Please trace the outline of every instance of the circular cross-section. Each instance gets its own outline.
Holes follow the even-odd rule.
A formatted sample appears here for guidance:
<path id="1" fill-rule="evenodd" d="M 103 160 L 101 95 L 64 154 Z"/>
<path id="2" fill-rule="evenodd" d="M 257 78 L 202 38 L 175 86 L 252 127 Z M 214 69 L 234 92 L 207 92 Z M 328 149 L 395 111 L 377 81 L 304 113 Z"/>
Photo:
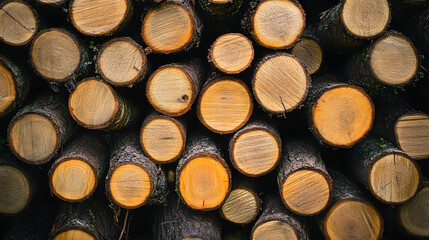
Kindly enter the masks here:
<path id="1" fill-rule="evenodd" d="M 198 106 L 198 117 L 202 124 L 212 131 L 217 133 L 224 134 L 232 133 L 244 126 L 251 116 L 253 109 L 253 103 L 251 93 L 245 84 L 241 80 L 226 77 L 214 80 L 207 84 L 201 91 Z"/>
<path id="2" fill-rule="evenodd" d="M 169 66 L 158 68 L 149 78 L 146 87 L 146 95 L 150 104 L 159 112 L 169 116 L 177 117 L 183 115 L 190 109 L 196 98 L 196 90 L 193 81 L 187 73 L 179 67 Z"/>
<path id="3" fill-rule="evenodd" d="M 9 143 L 12 151 L 21 159 L 30 164 L 42 164 L 53 155 L 58 147 L 59 142 L 59 138 L 56 126 L 55 126 L 51 120 L 44 116 L 37 114 L 25 114 L 11 123 L 9 134 Z"/>
<path id="4" fill-rule="evenodd" d="M 91 36 L 99 36 L 110 33 L 118 29 L 121 24 L 123 23 L 130 11 L 129 1 L 125 0 L 111 0 L 107 1 L 103 0 L 71 0 L 69 7 L 70 15 L 70 19 L 74 27 L 83 34 Z"/>
<path id="5" fill-rule="evenodd" d="M 315 40 L 308 38 L 302 38 L 292 49 L 291 53 L 294 55 L 304 63 L 306 64 L 309 74 L 313 74 L 318 71 L 321 65 L 323 55 L 322 50 L 320 46 Z"/>
<path id="6" fill-rule="evenodd" d="M 395 125 L 396 140 L 400 148 L 409 156 L 414 159 L 424 159 L 429 158 L 429 115 L 422 113 L 409 113 L 399 117 Z"/>
<path id="7" fill-rule="evenodd" d="M 61 162 L 52 169 L 53 172 L 50 178 L 50 184 L 52 187 L 53 193 L 63 200 L 70 201 L 80 201 L 89 197 L 95 190 L 97 182 L 97 177 L 95 172 L 93 168 L 87 163 L 79 159 L 68 159 Z"/>
<path id="8" fill-rule="evenodd" d="M 331 196 L 331 183 L 327 180 L 327 176 L 321 172 L 312 170 L 298 170 L 289 175 L 281 186 L 280 194 L 285 205 L 292 211 L 300 215 L 313 215 L 318 213 L 327 207 Z"/>
<path id="9" fill-rule="evenodd" d="M 239 188 L 232 190 L 227 199 L 220 209 L 224 218 L 234 223 L 239 224 L 246 224 L 252 222 L 257 216 L 259 212 L 260 206 L 260 201 L 254 192 L 244 189 Z"/>
<path id="10" fill-rule="evenodd" d="M 224 201 L 230 188 L 230 181 L 231 177 L 230 172 L 225 163 L 213 156 L 208 156 L 200 155 L 202 156 L 197 156 L 190 160 L 181 170 L 179 178 L 179 187 L 180 193 L 186 203 L 190 208 L 200 210 L 211 210 L 219 208 Z"/>
<path id="11" fill-rule="evenodd" d="M 191 43 L 193 36 L 195 26 L 193 16 L 188 9 L 181 5 L 172 1 L 167 1 L 149 10 L 143 21 L 142 30 L 142 35 L 143 39 L 148 46 L 155 51 L 167 54 L 179 51 Z"/>
<path id="12" fill-rule="evenodd" d="M 12 105 L 15 101 L 16 97 L 16 92 L 15 81 L 11 71 L 4 64 L 0 62 L 0 117 L 3 113 L 8 112 L 8 110 Z"/>
<path id="13" fill-rule="evenodd" d="M 299 3 L 295 1 L 283 0 L 266 0 L 259 4 L 255 11 L 252 23 L 253 31 L 253 35 L 258 43 L 265 47 L 276 49 L 283 49 L 290 48 L 300 37 L 305 27 L 305 16 L 304 11 Z"/>
<path id="14" fill-rule="evenodd" d="M 28 180 L 22 172 L 17 169 L 10 166 L 0 166 L 0 214 L 12 215 L 20 212 L 28 205 L 30 198 L 31 192 Z"/>
<path id="15" fill-rule="evenodd" d="M 259 104 L 267 111 L 275 113 L 283 113 L 291 111 L 300 105 L 306 98 L 310 84 L 310 79 L 307 71 L 301 62 L 297 58 L 292 55 L 279 53 L 267 58 L 262 61 L 257 68 L 252 82 L 254 95 Z"/>
<path id="16" fill-rule="evenodd" d="M 210 55 L 209 57 L 215 66 L 220 70 L 228 74 L 237 74 L 243 71 L 250 66 L 254 56 L 254 51 L 253 46 L 251 41 L 243 35 L 238 33 L 230 33 L 221 36 L 214 42 L 211 48 Z"/>
<path id="17" fill-rule="evenodd" d="M 285 222 L 277 220 L 271 220 L 273 221 L 268 221 L 257 226 L 253 232 L 251 238 L 253 240 L 269 240 L 280 239 L 295 240 L 299 240 L 298 236 L 297 236 L 296 232 L 292 226 Z"/>
<path id="18" fill-rule="evenodd" d="M 34 68 L 37 72 L 40 75 L 44 78 L 55 81 L 61 82 L 65 81 L 78 70 L 82 55 L 81 50 L 75 38 L 66 31 L 58 29 L 47 29 L 47 30 L 40 32 L 35 38 L 32 43 L 30 51 L 30 57 Z"/>
<path id="19" fill-rule="evenodd" d="M 103 128 L 109 125 L 114 119 L 118 110 L 118 102 L 115 91 L 106 83 L 94 78 L 90 78 L 85 80 L 84 80 L 77 84 L 75 91 L 70 94 L 69 103 L 69 108 L 71 116 L 81 125 L 87 128 L 94 129 Z"/>
<path id="20" fill-rule="evenodd" d="M 369 185 L 372 192 L 376 197 L 386 203 L 397 204 L 405 202 L 414 196 L 418 189 L 420 182 L 420 173 L 415 163 L 407 156 L 403 154 L 390 153 L 390 154 L 384 156 L 377 160 L 372 167 L 369 174 Z"/>
<path id="21" fill-rule="evenodd" d="M 425 185 L 423 189 L 412 198 L 409 202 L 399 206 L 398 211 L 398 216 L 402 226 L 410 233 L 416 236 L 425 237 L 429 237 L 429 185 Z"/>
<path id="22" fill-rule="evenodd" d="M 53 238 L 53 240 L 98 240 L 95 237 L 85 231 L 84 231 L 80 229 L 70 229 L 60 233 Z"/>
<path id="23" fill-rule="evenodd" d="M 363 138 L 372 127 L 374 116 L 374 106 L 368 95 L 362 89 L 352 86 L 339 86 L 325 91 L 316 101 L 312 109 L 312 117 L 314 126 L 317 134 L 329 144 L 338 147 L 351 147 L 362 138 Z"/>

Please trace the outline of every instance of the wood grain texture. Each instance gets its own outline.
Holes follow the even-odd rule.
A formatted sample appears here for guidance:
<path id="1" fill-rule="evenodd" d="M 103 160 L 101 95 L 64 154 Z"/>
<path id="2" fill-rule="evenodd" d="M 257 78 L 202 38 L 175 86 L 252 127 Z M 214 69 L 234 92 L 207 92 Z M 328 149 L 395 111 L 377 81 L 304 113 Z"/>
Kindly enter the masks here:
<path id="1" fill-rule="evenodd" d="M 294 55 L 299 59 L 305 64 L 310 75 L 314 74 L 315 73 L 320 69 L 323 59 L 323 54 L 322 49 L 318 42 L 315 40 L 310 38 L 302 37 L 296 44 L 292 49 L 291 52 Z"/>
<path id="2" fill-rule="evenodd" d="M 424 113 L 409 113 L 403 115 L 399 117 L 395 125 L 395 130 L 398 147 L 400 148 L 411 157 L 416 160 L 428 158 L 429 154 L 429 116 Z"/>

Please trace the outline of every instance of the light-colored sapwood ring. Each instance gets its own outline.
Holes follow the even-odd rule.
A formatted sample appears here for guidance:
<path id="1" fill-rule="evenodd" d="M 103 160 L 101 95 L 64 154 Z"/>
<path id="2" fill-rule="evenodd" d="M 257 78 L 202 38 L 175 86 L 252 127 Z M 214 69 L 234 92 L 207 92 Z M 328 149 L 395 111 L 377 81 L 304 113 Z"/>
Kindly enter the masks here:
<path id="1" fill-rule="evenodd" d="M 366 135 L 371 129 L 373 124 L 375 111 L 373 103 L 370 98 L 361 88 L 349 85 L 350 86 L 338 86 L 325 91 L 316 101 L 312 108 L 312 116 L 315 132 L 327 143 L 333 146 L 342 147 L 351 147 Z"/>
<path id="2" fill-rule="evenodd" d="M 146 72 L 147 66 L 147 60 L 146 55 L 142 47 L 132 40 L 125 38 L 115 38 L 103 45 L 98 54 L 96 63 L 98 71 L 104 80 L 113 85 L 118 87 L 130 85 L 142 78 Z"/>
<path id="3" fill-rule="evenodd" d="M 168 54 L 180 51 L 188 46 L 192 42 L 195 29 L 195 25 L 193 13 L 192 13 L 185 7 L 174 1 L 166 1 L 150 9 L 143 20 L 142 31 L 141 35 L 144 41 L 153 51 Z"/>
<path id="4" fill-rule="evenodd" d="M 28 114 L 25 114 L 14 120 L 11 124 L 9 136 L 9 141 L 10 147 L 17 157 L 29 164 L 42 164 L 46 162 L 46 159 L 50 159 L 59 147 L 59 131 L 54 123 L 47 117 L 39 114 L 32 113 Z"/>
<path id="5" fill-rule="evenodd" d="M 300 105 L 306 98 L 310 84 L 310 79 L 307 71 L 303 64 L 295 56 L 287 54 L 277 54 L 262 62 L 256 69 L 252 83 L 253 91 L 255 98 L 262 107 L 267 111 L 280 114 L 291 111 Z"/>
<path id="6" fill-rule="evenodd" d="M 245 125 L 249 119 L 253 111 L 253 102 L 250 90 L 248 88 L 245 83 L 240 80 L 230 77 L 223 77 L 211 81 L 202 88 L 198 101 L 197 114 L 200 122 L 210 130 L 216 133 L 223 134 L 227 134 L 235 132 Z"/>
<path id="7" fill-rule="evenodd" d="M 93 236 L 93 235 L 82 229 L 74 228 L 72 228 L 64 231 L 56 235 L 53 239 L 54 240 L 97 240 L 97 238 Z"/>
<path id="8" fill-rule="evenodd" d="M 330 240 L 355 239 L 358 240 L 377 240 L 381 239 L 383 232 L 383 219 L 376 209 L 369 203 L 361 200 L 349 199 L 345 199 L 334 204 L 329 210 L 323 222 L 323 226 L 326 238 Z"/>
<path id="9" fill-rule="evenodd" d="M 141 129 L 140 136 L 140 143 L 146 155 L 155 163 L 162 164 L 173 162 L 179 158 L 184 150 L 186 141 L 186 135 L 183 127 L 176 119 L 165 116 L 157 116 L 144 124 Z"/>
<path id="10" fill-rule="evenodd" d="M 347 31 L 356 37 L 361 38 L 371 38 L 376 36 L 384 32 L 388 26 L 390 19 L 391 10 L 390 9 L 389 2 L 386 0 L 345 0 L 342 4 L 340 12 L 340 17 L 343 24 Z"/>
<path id="11" fill-rule="evenodd" d="M 188 73 L 179 67 L 171 66 L 164 66 L 157 69 L 149 78 L 146 85 L 146 95 L 149 102 L 157 111 L 168 116 L 177 117 L 183 115 L 190 109 L 196 98 L 196 92 L 195 85 Z"/>
<path id="12" fill-rule="evenodd" d="M 154 185 L 152 177 L 148 170 L 141 166 L 130 162 L 120 164 L 113 169 L 109 172 L 107 181 L 108 191 L 113 201 L 119 206 L 123 208 L 130 209 L 134 209 L 144 205 L 152 194 L 154 187 Z"/>
<path id="13" fill-rule="evenodd" d="M 232 190 L 225 202 L 221 208 L 221 213 L 224 218 L 236 224 L 247 224 L 253 221 L 258 216 L 260 209 L 260 201 L 256 194 L 252 191 L 250 191 L 245 188 L 239 188 Z"/>
<path id="14" fill-rule="evenodd" d="M 126 20 L 131 8 L 129 0 L 108 0 L 110 1 L 102 0 L 71 0 L 69 6 L 69 14 L 71 22 L 76 29 L 83 34 L 90 36 L 99 36 L 111 33 L 118 29 L 122 23 Z"/>
<path id="15" fill-rule="evenodd" d="M 251 23 L 253 30 L 253 35 L 259 44 L 265 47 L 275 49 L 288 49 L 299 39 L 305 27 L 305 15 L 304 11 L 299 3 L 291 0 L 265 0 L 260 3 L 256 9 Z"/>
<path id="16" fill-rule="evenodd" d="M 422 113 L 410 113 L 402 115 L 395 124 L 395 128 L 394 130 L 397 143 L 399 148 L 412 158 L 417 160 L 421 159 L 425 159 L 429 157 L 429 115 Z"/>
<path id="17" fill-rule="evenodd" d="M 299 59 L 305 64 L 310 75 L 315 73 L 320 69 L 322 62 L 323 57 L 323 53 L 321 48 L 319 44 L 314 40 L 310 38 L 301 38 L 293 48 L 292 47 L 291 53 L 297 57 Z"/>
<path id="18" fill-rule="evenodd" d="M 37 34 L 31 45 L 30 52 L 30 59 L 37 73 L 44 78 L 58 82 L 65 82 L 71 76 L 77 73 L 83 53 L 76 39 L 66 31 L 60 29 L 50 28 L 52 29 L 47 29 Z"/>
<path id="19" fill-rule="evenodd" d="M 320 212 L 328 206 L 331 198 L 332 186 L 328 176 L 321 171 L 318 171 L 314 169 L 303 169 L 290 173 L 281 186 L 280 193 L 283 202 L 289 210 L 299 215 L 311 216 Z"/>
<path id="20" fill-rule="evenodd" d="M 223 72 L 230 74 L 237 74 L 243 71 L 248 68 L 253 60 L 254 56 L 254 51 L 252 43 L 248 38 L 243 35 L 239 33 L 229 33 L 221 36 L 216 39 L 211 48 L 209 58 L 216 67 Z"/>
<path id="21" fill-rule="evenodd" d="M 267 240 L 282 239 L 295 240 L 299 240 L 299 238 L 297 234 L 295 229 L 289 224 L 283 221 L 276 220 L 272 220 L 263 223 L 257 226 L 253 232 L 251 238 L 253 240 Z"/>
<path id="22" fill-rule="evenodd" d="M 0 61 L 0 116 L 9 109 L 16 99 L 16 91 L 15 80 L 13 75 L 10 69 Z"/>
<path id="23" fill-rule="evenodd" d="M 391 204 L 400 204 L 405 202 L 412 198 L 416 193 L 420 185 L 421 174 L 417 165 L 405 154 L 393 153 L 388 153 L 377 160 L 372 166 L 369 173 L 368 180 L 369 186 L 371 191 L 377 198 L 383 202 Z"/>
<path id="24" fill-rule="evenodd" d="M 88 198 L 95 191 L 97 184 L 97 179 L 96 170 L 89 164 L 85 160 L 77 158 L 70 158 L 61 162 L 53 167 L 53 172 L 49 179 L 52 191 L 56 196 L 65 201 L 72 202 L 76 202 L 84 200 Z"/>
<path id="25" fill-rule="evenodd" d="M 31 192 L 30 185 L 26 176 L 19 170 L 10 166 L 4 165 L 0 167 L 0 213 L 7 215 L 14 215 L 19 213 L 26 208 L 29 203 L 31 196 Z"/>
<path id="26" fill-rule="evenodd" d="M 398 218 L 401 224 L 406 231 L 411 234 L 415 236 L 425 237 L 429 237 L 429 185 L 426 184 L 423 189 L 418 192 L 409 202 L 399 206 L 398 209 Z"/>
<path id="27" fill-rule="evenodd" d="M 37 16 L 33 8 L 27 3 L 20 0 L 13 0 L 11 1 L 6 1 L 2 4 L 0 4 L 0 40 L 10 45 L 15 46 L 21 46 L 29 43 L 36 34 L 38 29 L 38 25 L 39 25 Z"/>

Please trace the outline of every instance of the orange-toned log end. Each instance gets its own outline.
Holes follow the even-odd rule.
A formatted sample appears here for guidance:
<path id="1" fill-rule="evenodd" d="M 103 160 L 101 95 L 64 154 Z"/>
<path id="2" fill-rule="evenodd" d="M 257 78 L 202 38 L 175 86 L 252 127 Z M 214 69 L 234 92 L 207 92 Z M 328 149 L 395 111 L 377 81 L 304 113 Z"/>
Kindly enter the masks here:
<path id="1" fill-rule="evenodd" d="M 327 239 L 336 240 L 348 239 L 367 240 L 380 240 L 383 232 L 383 219 L 374 207 L 367 202 L 355 200 L 342 200 L 333 205 L 327 214 L 324 220 L 324 231 Z"/>
<path id="2" fill-rule="evenodd" d="M 332 192 L 332 188 L 331 183 L 324 172 L 307 169 L 303 170 L 299 170 L 294 172 L 288 176 L 281 186 L 280 193 L 283 202 L 288 209 L 299 215 L 304 215 L 308 216 L 317 214 L 327 207 L 331 198 Z"/>
<path id="3" fill-rule="evenodd" d="M 49 179 L 52 192 L 61 199 L 65 201 L 74 202 L 81 201 L 88 198 L 95 190 L 97 183 L 97 176 L 95 170 L 86 162 L 80 159 L 71 158 L 66 160 L 62 161 L 57 165 L 53 167 L 52 172 Z"/>
<path id="4" fill-rule="evenodd" d="M 429 201 L 429 185 L 426 183 L 420 192 L 416 194 L 416 196 L 409 201 L 409 202 L 399 206 L 398 209 L 398 218 L 400 223 L 405 230 L 415 236 L 422 237 L 429 237 Z"/>
<path id="5" fill-rule="evenodd" d="M 265 240 L 282 239 L 295 240 L 299 240 L 299 238 L 295 230 L 291 225 L 286 222 L 281 221 L 277 220 L 271 220 L 273 221 L 268 221 L 257 226 L 254 230 L 251 237 L 252 240 Z"/>
<path id="6" fill-rule="evenodd" d="M 407 155 L 403 154 L 390 153 L 378 159 L 373 165 L 369 173 L 369 178 L 368 180 L 371 191 L 377 198 L 384 202 L 391 204 L 399 204 L 407 201 L 415 195 L 419 187 L 420 183 L 421 175 L 418 167 Z"/>
<path id="7" fill-rule="evenodd" d="M 291 111 L 298 107 L 306 98 L 310 85 L 310 77 L 304 65 L 295 56 L 284 53 L 277 53 L 264 58 L 257 67 L 252 82 L 253 91 L 256 99 L 261 106 L 267 111 L 274 113 L 280 114 Z"/>
<path id="8" fill-rule="evenodd" d="M 181 196 L 188 206 L 193 209 L 207 211 L 220 208 L 222 204 L 225 200 L 231 188 L 231 174 L 225 162 L 217 156 L 209 154 L 199 154 L 190 159 L 182 168 L 180 172 L 178 186 Z"/>
<path id="9" fill-rule="evenodd" d="M 297 44 L 292 48 L 291 53 L 294 55 L 304 63 L 306 64 L 307 68 L 308 71 L 310 75 L 315 73 L 320 69 L 322 62 L 323 58 L 323 54 L 321 46 L 314 40 L 310 38 L 301 38 L 301 40 L 297 42 Z"/>
<path id="10" fill-rule="evenodd" d="M 229 77 L 223 77 L 211 81 L 205 85 L 200 94 L 198 101 L 198 107 L 197 112 L 200 122 L 210 130 L 216 133 L 223 134 L 233 133 L 243 127 L 249 119 L 253 111 L 253 102 L 251 93 L 247 86 L 240 80 Z"/>
<path id="11" fill-rule="evenodd" d="M 15 83 L 15 79 L 12 72 L 11 72 L 9 68 L 0 61 L 0 117 L 1 117 L 5 114 L 7 114 L 9 110 L 13 105 L 16 100 L 17 96 L 17 91 Z"/>
<path id="12" fill-rule="evenodd" d="M 260 209 L 260 201 L 255 192 L 246 188 L 237 188 L 232 190 L 227 199 L 220 209 L 222 215 L 225 219 L 230 221 L 236 224 L 247 224 L 255 220 L 259 213 Z"/>
<path id="13" fill-rule="evenodd" d="M 13 215 L 18 213 L 25 209 L 29 203 L 31 196 L 31 191 L 30 184 L 26 176 L 23 172 L 18 169 L 11 166 L 6 165 L 2 165 L 0 168 L 0 214 L 9 215 Z"/>
<path id="14" fill-rule="evenodd" d="M 329 89 L 322 94 L 316 101 L 312 108 L 312 117 L 314 129 L 317 136 L 330 145 L 337 147 L 350 148 L 367 134 L 371 130 L 373 123 L 375 110 L 371 99 L 363 90 L 357 87 L 344 85 Z"/>
<path id="15" fill-rule="evenodd" d="M 422 113 L 409 113 L 400 117 L 397 121 L 394 129 L 396 137 L 396 142 L 398 143 L 398 147 L 402 149 L 407 155 L 416 160 L 429 158 L 429 115 Z"/>
<path id="16" fill-rule="evenodd" d="M 91 234 L 81 229 L 75 228 L 76 229 L 72 229 L 74 228 L 67 230 L 60 233 L 53 237 L 53 240 L 96 240 L 98 239 Z"/>
<path id="17" fill-rule="evenodd" d="M 148 170 L 139 165 L 134 164 L 130 163 L 118 164 L 114 169 L 109 172 L 109 175 L 106 183 L 107 187 L 107 191 L 111 197 L 111 198 L 117 205 L 127 209 L 134 209 L 139 207 L 145 204 L 152 193 L 154 188 L 153 179 L 151 175 Z"/>
<path id="18" fill-rule="evenodd" d="M 209 58 L 216 67 L 223 72 L 230 74 L 237 74 L 243 71 L 248 68 L 253 60 L 254 55 L 254 51 L 253 46 L 251 41 L 243 35 L 238 33 L 228 33 L 230 34 L 225 34 L 217 38 L 210 49 Z"/>
<path id="19" fill-rule="evenodd" d="M 293 45 L 300 37 L 305 27 L 305 13 L 301 6 L 297 1 L 283 0 L 266 0 L 268 1 L 263 1 L 257 6 L 252 19 L 251 26 L 253 30 L 252 33 L 256 41 L 261 45 L 268 48 L 277 49 L 287 49 L 293 46 Z"/>

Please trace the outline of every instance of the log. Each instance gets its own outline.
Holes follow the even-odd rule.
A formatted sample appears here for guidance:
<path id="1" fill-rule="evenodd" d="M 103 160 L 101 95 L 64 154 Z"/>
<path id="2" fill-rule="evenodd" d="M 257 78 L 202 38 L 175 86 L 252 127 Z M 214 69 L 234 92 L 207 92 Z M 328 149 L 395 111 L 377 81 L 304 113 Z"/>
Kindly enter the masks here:
<path id="1" fill-rule="evenodd" d="M 351 153 L 350 169 L 352 169 L 354 176 L 379 200 L 388 204 L 402 204 L 411 199 L 417 193 L 420 186 L 421 178 L 420 168 L 410 157 L 387 141 L 374 138 L 367 138 L 355 146 Z"/>
<path id="2" fill-rule="evenodd" d="M 173 117 L 179 117 L 186 113 L 192 106 L 199 92 L 203 82 L 204 74 L 204 67 L 198 59 L 191 59 L 178 63 L 167 64 L 160 67 L 153 73 L 152 73 L 147 81 L 146 88 L 146 95 L 149 102 L 159 113 Z"/>
<path id="3" fill-rule="evenodd" d="M 143 80 L 148 70 L 148 65 L 146 55 L 143 49 L 140 45 L 130 38 L 121 37 L 123 38 L 115 38 L 103 44 L 97 55 L 96 66 L 97 71 L 105 81 L 116 87 L 131 87 L 135 84 Z"/>
<path id="4" fill-rule="evenodd" d="M 36 34 L 38 30 L 39 26 L 39 20 L 37 15 L 34 9 L 27 3 L 23 1 L 19 0 L 7 0 L 0 4 L 0 40 L 9 45 L 14 46 L 22 46 L 28 44 L 33 38 Z"/>
<path id="5" fill-rule="evenodd" d="M 82 34 L 94 37 L 111 35 L 119 30 L 125 25 L 132 14 L 132 2 L 129 0 L 115 0 L 106 2 L 102 0 L 71 0 L 69 4 L 69 18 L 74 27 Z"/>
<path id="6" fill-rule="evenodd" d="M 46 6 L 55 7 L 62 7 L 66 6 L 66 5 L 68 1 L 66 0 L 34 0 L 38 3 Z"/>
<path id="7" fill-rule="evenodd" d="M 322 44 L 326 47 L 337 51 L 341 51 L 347 48 L 359 46 L 367 39 L 372 39 L 383 33 L 389 25 L 391 12 L 388 0 L 365 1 L 353 0 L 345 0 L 323 13 L 317 29 L 317 34 L 320 39 Z"/>
<path id="8" fill-rule="evenodd" d="M 140 133 L 140 144 L 146 156 L 155 163 L 160 164 L 164 164 L 174 162 L 179 158 L 185 149 L 186 139 L 186 125 L 182 119 L 177 119 L 160 114 L 156 112 L 153 112 L 147 116 L 142 125 Z"/>
<path id="9" fill-rule="evenodd" d="M 290 49 L 300 37 L 305 27 L 305 13 L 300 4 L 294 0 L 267 0 L 263 1 L 259 0 L 250 1 L 248 10 L 241 22 L 242 28 L 250 34 L 259 45 L 273 49 Z"/>
<path id="10" fill-rule="evenodd" d="M 235 17 L 239 11 L 242 5 L 243 0 L 200 0 L 198 1 L 201 7 L 207 14 L 215 19 L 220 20 L 226 20 L 231 19 Z"/>
<path id="11" fill-rule="evenodd" d="M 300 60 L 291 54 L 278 52 L 278 53 L 270 54 L 262 58 L 256 65 L 255 71 L 252 80 L 252 88 L 256 100 L 265 111 L 277 114 L 283 114 L 293 110 L 302 104 L 306 97 L 311 83 L 311 79 L 307 70 Z"/>
<path id="12" fill-rule="evenodd" d="M 178 162 L 176 170 L 176 191 L 186 205 L 195 210 L 208 211 L 218 209 L 226 201 L 231 189 L 231 173 L 217 144 L 207 135 L 195 133 L 188 138 L 185 150 Z"/>
<path id="13" fill-rule="evenodd" d="M 318 140 L 322 143 L 330 145 L 339 148 L 350 148 L 365 136 L 371 129 L 373 124 L 375 111 L 374 105 L 370 97 L 366 94 L 364 90 L 359 87 L 338 82 L 333 78 L 329 76 L 323 76 L 313 81 L 313 85 L 309 92 L 306 105 L 307 119 L 311 130 Z"/>
<path id="14" fill-rule="evenodd" d="M 40 165 L 48 162 L 57 154 L 60 149 L 66 142 L 75 130 L 75 125 L 67 110 L 65 103 L 59 96 L 53 95 L 43 97 L 24 107 L 15 115 L 9 124 L 8 131 L 8 141 L 10 149 L 17 158 L 26 163 L 36 165 Z"/>
<path id="15" fill-rule="evenodd" d="M 418 23 L 416 32 L 418 36 L 418 43 L 420 43 L 419 48 L 425 53 L 423 54 L 428 54 L 429 52 L 429 45 L 428 47 L 429 41 L 429 10 L 424 10 L 421 14 L 418 19 Z"/>
<path id="16" fill-rule="evenodd" d="M 338 172 L 330 169 L 329 172 L 333 180 L 333 192 L 332 203 L 328 211 L 324 214 L 322 223 L 323 231 L 326 239 L 367 239 L 380 240 L 383 234 L 383 220 L 380 214 L 377 210 L 367 199 L 367 198 L 361 190 L 349 180 Z"/>
<path id="17" fill-rule="evenodd" d="M 306 65 L 308 73 L 312 75 L 318 72 L 321 67 L 323 60 L 323 52 L 318 38 L 313 31 L 314 30 L 305 29 L 302 36 L 293 47 L 290 53 L 294 55 Z"/>
<path id="18" fill-rule="evenodd" d="M 244 82 L 236 78 L 227 76 L 221 77 L 215 76 L 207 81 L 200 92 L 197 104 L 197 114 L 200 121 L 206 128 L 216 133 L 223 134 L 233 133 L 243 127 L 249 119 L 253 111 L 253 105 L 252 94 Z"/>
<path id="19" fill-rule="evenodd" d="M 98 138 L 95 134 L 85 133 L 81 133 L 65 145 L 64 149 L 54 162 L 49 172 L 49 185 L 52 193 L 64 201 L 73 202 L 80 202 L 85 200 L 93 194 L 102 178 L 103 178 L 107 167 L 107 153 L 106 144 Z"/>
<path id="20" fill-rule="evenodd" d="M 198 17 L 194 11 L 193 2 L 189 0 L 168 0 L 154 6 L 148 11 L 143 20 L 141 35 L 145 43 L 155 52 L 164 54 L 168 54 L 186 51 L 191 48 L 199 45 L 200 38 L 202 31 L 202 26 Z"/>
<path id="21" fill-rule="evenodd" d="M 284 145 L 283 154 L 283 158 L 280 164 L 277 177 L 280 194 L 281 199 L 286 207 L 295 214 L 307 216 L 316 215 L 325 209 L 329 205 L 332 195 L 332 180 L 329 175 L 322 160 L 320 152 L 318 148 L 313 142 L 308 139 L 289 139 Z"/>
<path id="22" fill-rule="evenodd" d="M 261 215 L 255 224 L 252 230 L 251 236 L 251 240 L 286 239 L 305 240 L 310 239 L 306 229 L 301 219 L 300 219 L 292 213 L 286 210 L 277 196 L 272 195 L 268 195 L 264 198 L 263 205 L 263 210 Z"/>
<path id="23" fill-rule="evenodd" d="M 253 120 L 247 124 L 241 129 L 234 134 L 229 143 L 229 157 L 232 164 L 240 173 L 250 177 L 257 177 L 262 176 L 272 171 L 278 164 L 281 158 L 282 143 L 280 135 L 277 129 L 264 121 Z"/>
<path id="24" fill-rule="evenodd" d="M 30 84 L 28 77 L 23 71 L 21 67 L 19 67 L 4 57 L 0 56 L 0 118 L 5 116 L 16 110 L 21 107 L 29 92 Z"/>
<path id="25" fill-rule="evenodd" d="M 239 33 L 230 33 L 219 36 L 212 45 L 209 51 L 208 59 L 216 68 L 223 72 L 227 74 L 237 74 L 243 71 L 248 68 L 253 60 L 254 56 L 254 51 L 252 43 L 248 38 L 243 35 Z"/>
<path id="26" fill-rule="evenodd" d="M 110 85 L 103 81 L 96 78 L 86 78 L 78 83 L 75 90 L 70 95 L 68 105 L 70 113 L 74 120 L 81 126 L 89 129 L 112 130 L 119 130 L 133 125 L 137 120 L 139 116 L 139 112 L 135 105 L 117 93 Z"/>
<path id="27" fill-rule="evenodd" d="M 138 132 L 130 130 L 116 137 L 111 148 L 110 168 L 106 180 L 106 191 L 112 202 L 123 208 L 130 209 L 134 209 L 142 206 L 146 204 L 151 205 L 160 205 L 165 204 L 167 195 L 167 186 L 165 173 L 144 155 L 138 140 Z"/>

